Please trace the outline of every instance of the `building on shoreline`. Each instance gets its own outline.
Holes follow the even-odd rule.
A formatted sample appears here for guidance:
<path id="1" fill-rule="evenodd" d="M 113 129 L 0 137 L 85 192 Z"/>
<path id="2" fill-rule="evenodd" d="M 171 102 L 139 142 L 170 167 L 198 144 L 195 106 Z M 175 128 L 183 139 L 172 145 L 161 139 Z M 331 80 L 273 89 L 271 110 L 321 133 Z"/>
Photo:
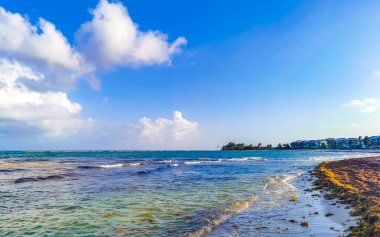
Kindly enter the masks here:
<path id="1" fill-rule="evenodd" d="M 364 138 L 360 136 L 361 137 L 355 138 L 331 138 L 315 140 L 298 140 L 290 143 L 291 149 L 339 149 L 345 150 L 360 149 L 380 149 L 380 136 L 370 136 L 372 137 L 365 136 Z"/>
<path id="2" fill-rule="evenodd" d="M 374 149 L 380 149 L 380 136 L 373 136 L 369 137 L 369 139 Z"/>

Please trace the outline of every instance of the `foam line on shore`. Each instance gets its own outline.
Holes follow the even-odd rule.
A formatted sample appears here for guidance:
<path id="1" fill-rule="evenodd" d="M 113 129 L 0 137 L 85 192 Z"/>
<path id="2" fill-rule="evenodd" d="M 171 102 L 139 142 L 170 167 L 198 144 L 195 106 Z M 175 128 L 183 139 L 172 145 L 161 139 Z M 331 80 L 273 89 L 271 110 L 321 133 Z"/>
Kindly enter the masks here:
<path id="1" fill-rule="evenodd" d="M 256 197 L 250 197 L 250 198 L 243 200 L 237 200 L 231 203 L 229 207 L 224 210 L 218 215 L 209 219 L 207 224 L 203 226 L 197 230 L 187 235 L 189 237 L 197 237 L 204 236 L 219 226 L 227 221 L 233 216 L 238 214 L 244 211 L 249 208 L 250 205 L 256 201 Z"/>

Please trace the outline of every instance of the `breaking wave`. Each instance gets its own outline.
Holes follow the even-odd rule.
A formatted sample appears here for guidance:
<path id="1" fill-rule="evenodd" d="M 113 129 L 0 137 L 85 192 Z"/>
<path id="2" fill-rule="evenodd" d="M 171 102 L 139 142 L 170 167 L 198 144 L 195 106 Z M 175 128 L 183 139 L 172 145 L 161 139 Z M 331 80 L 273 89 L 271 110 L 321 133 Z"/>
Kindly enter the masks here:
<path id="1" fill-rule="evenodd" d="M 256 201 L 256 197 L 251 197 L 245 200 L 237 200 L 231 203 L 229 207 L 224 210 L 223 210 L 217 215 L 207 220 L 208 223 L 197 230 L 187 235 L 189 237 L 196 237 L 205 236 L 210 232 L 220 225 L 224 223 L 229 220 L 232 216 L 239 214 L 248 209 L 250 205 Z"/>
<path id="2" fill-rule="evenodd" d="M 270 177 L 265 183 L 263 187 L 264 192 L 265 191 L 282 192 L 286 192 L 296 190 L 296 188 L 289 182 L 293 179 L 302 174 L 298 173 L 296 174 L 290 174 L 274 176 Z"/>
<path id="3" fill-rule="evenodd" d="M 338 160 L 352 158 L 361 158 L 368 157 L 377 156 L 380 154 L 372 153 L 359 153 L 355 154 L 344 155 L 336 156 L 311 156 L 310 155 L 309 160 L 318 161 Z"/>
<path id="4" fill-rule="evenodd" d="M 198 160 L 184 161 L 183 163 L 186 165 L 206 164 L 218 163 L 227 162 L 245 162 L 256 161 L 260 161 L 265 160 L 264 158 L 260 157 L 244 157 L 240 158 L 227 158 L 214 160 L 210 158 L 198 158 Z"/>
<path id="5" fill-rule="evenodd" d="M 97 166 L 98 168 L 102 168 L 106 169 L 111 168 L 120 168 L 125 166 L 125 164 L 119 163 L 120 164 L 115 164 L 101 165 Z"/>
<path id="6" fill-rule="evenodd" d="M 265 160 L 264 158 L 260 157 L 244 157 L 242 158 L 233 158 L 223 159 L 223 161 L 228 162 L 239 162 L 254 161 L 260 161 Z"/>
<path id="7" fill-rule="evenodd" d="M 204 164 L 205 164 L 221 163 L 222 162 L 221 159 L 217 159 L 219 160 L 206 160 L 190 161 L 184 161 L 183 164 L 188 165 Z"/>
<path id="8" fill-rule="evenodd" d="M 131 163 L 121 163 L 111 164 L 107 164 L 88 166 L 89 165 L 78 166 L 78 168 L 83 169 L 108 169 L 121 168 L 131 166 L 140 166 L 143 164 L 139 162 L 133 162 Z"/>
<path id="9" fill-rule="evenodd" d="M 293 196 L 299 196 L 299 191 L 296 187 L 292 185 L 291 181 L 295 178 L 301 175 L 303 173 L 292 173 L 290 174 L 278 175 L 268 178 L 263 187 L 262 193 L 259 196 L 260 201 L 260 205 L 266 206 L 270 206 L 278 204 L 285 200 L 289 200 Z"/>
<path id="10" fill-rule="evenodd" d="M 78 168 L 83 169 L 97 169 L 95 168 L 104 169 L 111 169 L 122 168 L 132 166 L 140 166 L 152 164 L 158 165 L 163 164 L 170 164 L 171 167 L 176 167 L 180 165 L 190 165 L 213 164 L 219 164 L 223 162 L 246 162 L 259 161 L 266 160 L 261 157 L 244 157 L 240 158 L 225 158 L 221 159 L 203 158 L 199 158 L 196 160 L 161 160 L 157 161 L 153 160 L 149 161 L 139 161 L 124 163 L 107 164 L 93 165 L 82 165 L 78 166 Z"/>

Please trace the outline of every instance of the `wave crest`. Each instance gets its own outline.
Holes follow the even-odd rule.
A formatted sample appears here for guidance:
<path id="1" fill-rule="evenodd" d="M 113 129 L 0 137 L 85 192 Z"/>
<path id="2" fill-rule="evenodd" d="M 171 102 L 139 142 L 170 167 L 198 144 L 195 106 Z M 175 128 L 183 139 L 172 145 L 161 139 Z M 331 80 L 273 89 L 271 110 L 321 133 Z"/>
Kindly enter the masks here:
<path id="1" fill-rule="evenodd" d="M 233 201 L 229 207 L 224 210 L 218 215 L 208 220 L 208 223 L 204 226 L 194 232 L 187 235 L 189 237 L 197 237 L 204 236 L 208 233 L 215 229 L 215 228 L 229 220 L 233 215 L 236 215 L 244 211 L 249 208 L 250 205 L 256 201 L 256 197 L 251 197 L 245 200 L 239 200 Z"/>
<path id="2" fill-rule="evenodd" d="M 265 160 L 264 158 L 260 157 L 243 157 L 241 158 L 233 158 L 223 159 L 223 161 L 230 162 L 239 162 L 254 161 L 258 161 Z"/>
<path id="3" fill-rule="evenodd" d="M 120 168 L 125 166 L 125 164 L 121 163 L 117 163 L 119 164 L 108 164 L 96 166 L 99 168 L 107 169 L 114 168 Z"/>

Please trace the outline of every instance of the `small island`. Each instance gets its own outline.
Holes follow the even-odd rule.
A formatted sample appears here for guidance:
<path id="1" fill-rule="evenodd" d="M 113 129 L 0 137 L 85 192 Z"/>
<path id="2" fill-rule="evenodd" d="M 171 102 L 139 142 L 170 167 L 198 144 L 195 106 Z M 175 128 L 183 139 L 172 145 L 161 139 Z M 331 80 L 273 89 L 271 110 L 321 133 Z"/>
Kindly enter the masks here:
<path id="1" fill-rule="evenodd" d="M 270 144 L 266 146 L 262 146 L 262 145 L 260 142 L 257 146 L 253 146 L 252 144 L 247 145 L 243 143 L 237 143 L 231 142 L 226 145 L 222 146 L 221 150 L 268 150 L 273 149 L 272 145 Z"/>

